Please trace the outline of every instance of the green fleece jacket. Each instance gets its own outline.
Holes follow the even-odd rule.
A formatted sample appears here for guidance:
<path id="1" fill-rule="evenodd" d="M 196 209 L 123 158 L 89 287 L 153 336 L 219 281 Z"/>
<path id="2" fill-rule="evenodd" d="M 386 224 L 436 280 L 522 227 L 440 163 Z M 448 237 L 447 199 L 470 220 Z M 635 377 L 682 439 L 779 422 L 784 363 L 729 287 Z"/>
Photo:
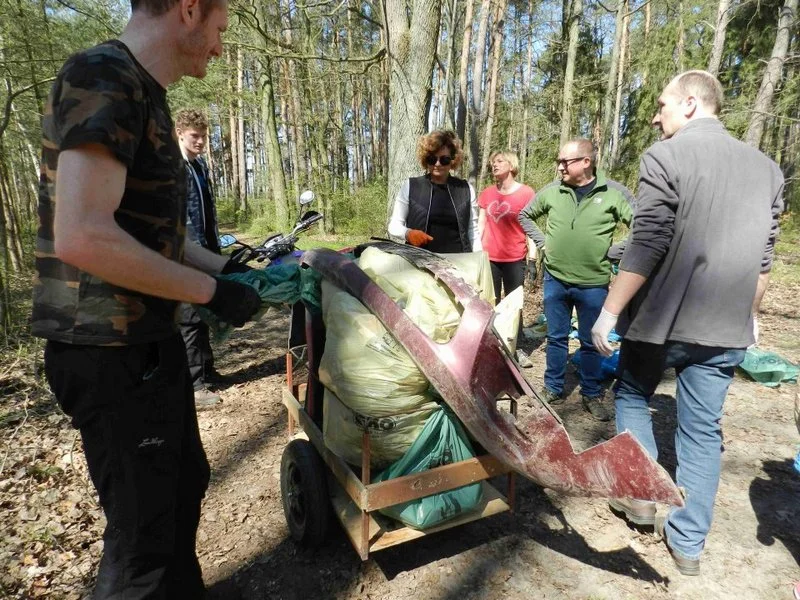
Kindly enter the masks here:
<path id="1" fill-rule="evenodd" d="M 621 184 L 606 178 L 604 172 L 597 170 L 595 186 L 579 203 L 573 190 L 558 180 L 542 188 L 525 208 L 519 214 L 520 225 L 539 249 L 545 249 L 544 266 L 552 276 L 568 284 L 591 286 L 608 284 L 611 272 L 610 260 L 607 256 L 612 243 L 613 234 L 619 221 L 630 226 L 632 216 L 633 194 Z M 544 233 L 537 227 L 534 220 L 546 214 L 546 224 Z"/>

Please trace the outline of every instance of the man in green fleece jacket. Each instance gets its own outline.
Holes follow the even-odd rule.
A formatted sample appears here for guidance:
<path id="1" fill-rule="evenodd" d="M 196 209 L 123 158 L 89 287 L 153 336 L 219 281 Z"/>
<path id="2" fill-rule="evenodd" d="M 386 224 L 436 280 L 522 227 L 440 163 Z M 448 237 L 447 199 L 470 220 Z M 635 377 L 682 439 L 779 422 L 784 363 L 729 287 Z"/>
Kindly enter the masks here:
<path id="1" fill-rule="evenodd" d="M 608 421 L 612 416 L 603 399 L 601 367 L 602 357 L 594 346 L 591 337 L 591 328 L 598 316 L 607 295 L 611 272 L 609 253 L 614 232 L 619 222 L 631 225 L 633 196 L 624 186 L 605 177 L 603 172 L 596 169 L 594 147 L 589 139 L 580 138 L 569 141 L 561 148 L 557 162 L 561 180 L 545 186 L 519 214 L 519 220 L 526 233 L 544 253 L 544 310 L 547 321 L 546 369 L 542 394 L 547 403 L 558 404 L 564 401 L 563 391 L 573 308 L 577 309 L 580 346 L 580 377 L 582 402 L 585 409 L 597 420 Z M 546 214 L 546 225 L 544 234 L 537 226 L 534 220 Z"/>

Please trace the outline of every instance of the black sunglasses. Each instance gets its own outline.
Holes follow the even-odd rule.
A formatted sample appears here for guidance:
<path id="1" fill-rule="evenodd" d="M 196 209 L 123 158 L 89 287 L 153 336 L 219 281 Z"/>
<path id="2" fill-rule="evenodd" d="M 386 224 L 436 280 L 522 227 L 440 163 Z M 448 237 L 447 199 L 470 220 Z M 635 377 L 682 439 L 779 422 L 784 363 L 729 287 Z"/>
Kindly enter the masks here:
<path id="1" fill-rule="evenodd" d="M 452 157 L 447 155 L 443 156 L 428 155 L 425 160 L 426 164 L 430 166 L 433 166 L 437 164 L 437 162 L 443 166 L 448 166 L 452 161 Z"/>
<path id="2" fill-rule="evenodd" d="M 583 157 L 578 157 L 566 159 L 556 159 L 556 165 L 559 166 L 563 165 L 565 168 L 574 162 L 587 158 L 589 158 L 585 156 L 581 156 Z"/>

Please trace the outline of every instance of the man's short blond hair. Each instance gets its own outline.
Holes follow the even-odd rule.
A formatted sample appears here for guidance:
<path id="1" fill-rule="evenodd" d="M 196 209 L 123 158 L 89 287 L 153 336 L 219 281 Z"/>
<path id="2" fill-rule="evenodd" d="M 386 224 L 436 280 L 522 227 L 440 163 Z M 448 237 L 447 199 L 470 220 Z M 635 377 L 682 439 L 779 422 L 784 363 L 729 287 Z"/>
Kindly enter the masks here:
<path id="1" fill-rule="evenodd" d="M 691 70 L 680 74 L 673 79 L 674 91 L 682 100 L 693 95 L 702 105 L 714 115 L 718 115 L 722 107 L 723 99 L 724 95 L 722 86 L 718 79 L 708 72 L 701 70 Z"/>
<path id="2" fill-rule="evenodd" d="M 178 112 L 175 117 L 175 126 L 177 131 L 184 131 L 190 128 L 207 131 L 208 129 L 208 119 L 204 113 L 195 109 L 185 109 Z"/>
<path id="3" fill-rule="evenodd" d="M 503 151 L 496 151 L 492 152 L 489 158 L 489 163 L 488 167 L 491 172 L 491 165 L 495 158 L 499 156 L 508 162 L 511 168 L 511 173 L 515 178 L 519 172 L 519 159 L 517 154 L 508 150 Z"/>

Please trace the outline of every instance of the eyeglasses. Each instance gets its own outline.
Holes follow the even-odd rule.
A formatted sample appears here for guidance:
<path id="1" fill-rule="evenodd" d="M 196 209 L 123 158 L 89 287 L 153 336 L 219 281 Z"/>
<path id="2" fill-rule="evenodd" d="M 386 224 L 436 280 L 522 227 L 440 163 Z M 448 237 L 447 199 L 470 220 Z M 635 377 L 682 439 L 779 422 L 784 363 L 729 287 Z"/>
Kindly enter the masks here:
<path id="1" fill-rule="evenodd" d="M 438 163 L 444 166 L 448 166 L 452 161 L 452 157 L 447 155 L 443 156 L 428 155 L 425 160 L 426 164 L 430 166 L 434 166 Z"/>
<path id="2" fill-rule="evenodd" d="M 574 162 L 588 158 L 587 156 L 581 156 L 583 157 L 578 157 L 566 159 L 562 159 L 560 158 L 555 161 L 557 166 L 562 166 L 565 168 Z"/>

